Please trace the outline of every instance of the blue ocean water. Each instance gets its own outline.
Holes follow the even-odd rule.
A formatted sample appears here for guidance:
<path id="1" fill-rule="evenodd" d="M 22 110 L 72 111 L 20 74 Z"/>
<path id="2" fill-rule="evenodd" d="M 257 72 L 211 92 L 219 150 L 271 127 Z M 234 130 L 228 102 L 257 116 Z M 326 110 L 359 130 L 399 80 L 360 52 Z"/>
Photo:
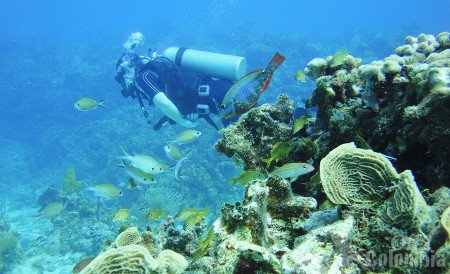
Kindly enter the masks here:
<path id="1" fill-rule="evenodd" d="M 261 98 L 261 103 L 273 103 L 280 93 L 286 93 L 299 102 L 309 97 L 313 88 L 312 81 L 302 85 L 292 79 L 297 69 L 303 69 L 311 59 L 334 54 L 338 50 L 345 49 L 365 63 L 388 56 L 409 35 L 424 33 L 436 35 L 449 29 L 450 0 L 422 1 L 354 1 L 271 1 L 267 0 L 189 1 L 38 1 L 26 0 L 22 1 L 2 0 L 0 4 L 0 72 L 0 199 L 0 219 L 5 220 L 20 239 L 16 254 L 7 257 L 5 273 L 23 273 L 27 269 L 33 273 L 65 273 L 81 258 L 99 253 L 104 238 L 113 238 L 120 224 L 111 222 L 111 216 L 122 206 L 133 212 L 129 224 L 146 225 L 138 220 L 139 198 L 147 190 L 130 190 L 126 188 L 128 177 L 118 166 L 122 148 L 130 152 L 147 153 L 174 166 L 164 153 L 163 146 L 185 128 L 178 126 L 167 126 L 156 132 L 146 123 L 136 100 L 121 97 L 119 84 L 114 81 L 116 61 L 123 52 L 123 43 L 131 32 L 140 32 L 145 36 L 144 53 L 149 48 L 161 51 L 170 46 L 181 46 L 247 57 L 249 71 L 264 67 L 276 50 L 286 56 L 286 61 L 275 74 L 270 87 Z M 223 202 L 232 202 L 241 199 L 243 188 L 230 186 L 229 178 L 239 175 L 240 170 L 233 161 L 215 152 L 213 145 L 220 135 L 203 121 L 199 128 L 203 133 L 202 138 L 182 147 L 182 151 L 193 150 L 193 156 L 185 165 L 188 181 L 178 181 L 169 175 L 160 177 L 158 184 L 182 197 L 181 202 L 168 200 L 167 203 L 180 203 L 179 209 L 187 207 L 209 208 L 209 222 L 214 219 Z M 72 223 L 62 213 L 59 220 L 36 220 L 31 215 L 36 215 L 41 206 L 37 201 L 49 186 L 61 187 L 68 168 L 74 168 L 78 178 L 87 186 L 105 182 L 112 183 L 124 189 L 124 197 L 102 202 L 101 226 L 92 221 L 83 232 L 76 228 L 85 227 L 85 219 L 71 215 Z M 76 111 L 73 104 L 82 97 L 90 97 L 105 101 L 106 108 L 85 112 Z M 83 207 L 95 206 L 98 200 L 87 192 L 81 192 Z M 77 237 L 91 237 L 93 244 L 73 244 Z M 162 115 L 153 107 L 149 112 L 153 122 L 157 121 Z M 81 209 L 75 206 L 70 212 L 74 214 Z M 93 227 L 102 231 L 94 233 L 90 232 Z M 96 219 L 88 214 L 86 218 Z"/>

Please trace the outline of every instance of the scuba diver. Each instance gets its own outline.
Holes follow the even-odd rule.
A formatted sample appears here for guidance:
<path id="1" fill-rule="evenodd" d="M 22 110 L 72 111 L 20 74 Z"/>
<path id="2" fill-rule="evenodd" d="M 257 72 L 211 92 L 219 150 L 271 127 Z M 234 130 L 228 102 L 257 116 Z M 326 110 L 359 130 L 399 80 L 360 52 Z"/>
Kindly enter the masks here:
<path id="1" fill-rule="evenodd" d="M 149 106 L 156 107 L 165 115 L 152 127 L 156 130 L 167 124 L 179 124 L 188 128 L 197 127 L 199 118 L 203 118 L 218 131 L 222 125 L 217 125 L 209 114 L 219 115 L 219 105 L 228 90 L 233 84 L 232 80 L 212 78 L 210 75 L 184 67 L 181 60 L 185 61 L 187 49 L 191 54 L 201 52 L 184 48 L 168 48 L 174 49 L 172 59 L 158 54 L 149 50 L 149 56 L 139 56 L 134 49 L 143 42 L 143 35 L 139 33 L 132 33 L 124 44 L 125 51 L 116 63 L 117 74 L 115 78 L 122 86 L 121 94 L 125 97 L 130 97 L 137 99 L 148 123 L 152 124 L 143 100 L 148 101 Z M 244 67 L 235 78 L 239 79 L 245 72 L 245 61 L 244 57 L 229 56 L 243 59 Z M 199 57 L 194 55 L 191 62 L 198 67 Z M 222 68 L 217 68 L 219 75 Z M 233 122 L 227 120 L 226 124 Z M 214 53 L 208 54 L 220 55 Z"/>

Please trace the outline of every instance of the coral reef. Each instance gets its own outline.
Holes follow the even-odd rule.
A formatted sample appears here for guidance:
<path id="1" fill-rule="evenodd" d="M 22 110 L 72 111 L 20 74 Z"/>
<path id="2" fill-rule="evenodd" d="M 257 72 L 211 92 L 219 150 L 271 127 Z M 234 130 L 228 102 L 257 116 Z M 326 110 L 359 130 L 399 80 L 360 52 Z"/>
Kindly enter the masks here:
<path id="1" fill-rule="evenodd" d="M 156 273 L 157 262 L 150 254 L 148 250 L 144 247 L 139 245 L 125 245 L 127 246 L 122 246 L 115 249 L 110 249 L 102 253 L 93 260 L 81 273 L 86 274 L 93 273 Z"/>
<path id="2" fill-rule="evenodd" d="M 450 63 L 449 32 L 438 34 L 437 40 L 433 35 L 422 34 L 417 37 L 408 36 L 405 40 L 406 44 L 397 48 L 393 54 L 383 60 L 361 65 L 361 60 L 349 55 L 343 65 L 330 67 L 331 56 L 326 59 L 313 59 L 304 71 L 316 84 L 311 103 L 319 108 L 314 129 L 309 136 L 314 139 L 320 139 L 320 158 L 340 144 L 364 139 L 375 150 L 397 158 L 396 167 L 400 169 L 411 169 L 420 185 L 433 189 L 446 184 L 450 178 L 450 148 L 447 143 L 450 133 L 450 108 Z"/>
<path id="3" fill-rule="evenodd" d="M 430 249 L 429 238 L 433 225 L 436 221 L 437 214 L 426 203 L 415 182 L 411 172 L 407 170 L 399 174 L 384 156 L 371 150 L 358 149 L 352 142 L 340 146 L 331 151 L 321 162 L 321 180 L 328 198 L 336 203 L 348 205 L 349 209 L 343 215 L 358 216 L 353 246 L 356 250 L 360 249 L 376 251 L 379 255 L 384 251 L 393 249 L 393 255 L 399 254 L 405 258 L 402 262 L 396 261 L 390 268 L 404 271 L 413 269 L 417 272 L 420 267 L 413 268 L 410 264 L 413 257 L 417 265 L 423 264 Z M 387 271 L 387 266 L 372 266 L 366 260 L 363 264 L 365 270 L 376 271 Z M 414 240 L 414 244 L 406 244 L 402 242 Z M 396 239 L 401 239 L 401 243 L 395 243 Z M 361 218 L 363 213 L 366 218 Z"/>
<path id="4" fill-rule="evenodd" d="M 87 266 L 81 273 L 85 274 L 92 273 L 169 273 L 174 274 L 183 273 L 188 266 L 188 263 L 184 256 L 174 251 L 166 249 L 161 251 L 156 258 L 153 258 L 149 248 L 152 248 L 145 239 L 150 237 L 145 231 L 141 236 L 137 228 L 132 227 L 121 233 L 116 240 L 116 247 L 111 247 L 99 255 L 91 262 Z M 129 239 L 124 241 L 124 237 Z M 137 244 L 138 242 L 145 245 Z M 156 250 L 152 249 L 153 253 Z"/>
<path id="5" fill-rule="evenodd" d="M 332 151 L 320 161 L 320 177 L 325 192 L 330 200 L 335 204 L 344 204 L 359 208 L 369 208 L 379 203 L 384 200 L 386 192 L 394 181 L 399 179 L 399 176 L 388 159 L 379 153 L 374 152 L 370 150 L 359 149 L 352 143 L 341 145 Z"/>
<path id="6" fill-rule="evenodd" d="M 135 227 L 131 227 L 120 233 L 116 239 L 115 243 L 117 247 L 119 247 L 129 245 L 134 245 L 138 244 L 142 242 L 142 238 L 137 228 Z"/>
<path id="7" fill-rule="evenodd" d="M 292 117 L 294 110 L 294 105 L 287 95 L 281 95 L 277 103 L 273 106 L 265 104 L 257 108 L 254 108 L 241 116 L 238 123 L 232 124 L 220 131 L 224 136 L 215 145 L 216 149 L 223 154 L 233 159 L 246 170 L 258 169 L 261 164 L 260 159 L 268 158 L 270 150 L 276 142 L 288 141 L 293 138 L 292 127 Z"/>
<path id="8" fill-rule="evenodd" d="M 164 209 L 171 212 L 157 227 L 147 222 L 145 232 L 133 227 L 122 229 L 116 240 L 106 244 L 103 251 L 82 273 L 108 273 L 113 271 L 159 273 L 313 273 L 405 272 L 416 273 L 447 271 L 449 261 L 448 230 L 448 208 L 450 204 L 450 189 L 443 186 L 450 179 L 447 141 L 449 135 L 449 33 L 442 33 L 436 38 L 428 34 L 405 38 L 406 45 L 396 48 L 396 54 L 382 60 L 363 65 L 361 59 L 346 55 L 342 62 L 333 63 L 332 57 L 313 59 L 304 71 L 316 84 L 311 103 L 319 107 L 317 117 L 303 117 L 302 126 L 296 129 L 292 116 L 294 112 L 294 102 L 282 94 L 275 105 L 266 104 L 252 109 L 241 116 L 237 122 L 222 130 L 223 137 L 214 145 L 219 152 L 233 159 L 247 171 L 262 171 L 268 178 L 247 182 L 242 202 L 225 203 L 221 208 L 219 217 L 208 230 L 205 220 L 193 225 L 180 225 L 181 218 L 172 217 L 185 202 L 174 188 L 154 187 L 139 199 L 140 206 Z M 276 166 L 294 162 L 309 162 L 320 171 L 315 175 L 311 174 L 291 182 L 269 172 Z M 283 143 L 289 150 L 274 156 L 272 152 L 276 143 Z M 317 205 L 326 199 L 337 205 L 331 209 Z M 193 173 L 205 173 L 206 167 L 192 165 Z M 174 197 L 174 205 L 168 205 L 165 192 Z M 210 183 L 214 177 L 202 174 L 201 180 Z M 386 155 L 397 157 L 396 161 L 390 161 Z M 263 159 L 273 159 L 272 165 Z M 432 263 L 439 269 L 429 268 Z M 324 194 L 318 189 L 322 185 Z"/>

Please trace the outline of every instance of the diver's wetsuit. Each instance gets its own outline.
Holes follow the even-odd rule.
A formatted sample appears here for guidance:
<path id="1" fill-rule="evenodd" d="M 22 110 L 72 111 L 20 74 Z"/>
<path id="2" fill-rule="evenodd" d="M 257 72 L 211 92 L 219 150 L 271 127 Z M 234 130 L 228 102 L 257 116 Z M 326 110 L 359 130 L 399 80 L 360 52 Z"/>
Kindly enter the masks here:
<path id="1" fill-rule="evenodd" d="M 159 92 L 164 92 L 169 99 L 174 103 L 183 115 L 194 113 L 198 113 L 200 118 L 204 118 L 213 126 L 217 129 L 217 125 L 213 122 L 208 114 L 203 111 L 205 106 L 209 109 L 209 113 L 219 115 L 219 105 L 222 101 L 226 93 L 233 83 L 225 80 L 213 79 L 207 76 L 193 71 L 178 67 L 165 58 L 157 58 L 144 65 L 137 74 L 135 80 L 136 93 L 139 92 L 143 99 L 149 100 L 150 105 L 153 105 L 153 98 Z M 210 88 L 208 96 L 203 96 L 199 94 L 198 89 L 202 85 L 208 85 Z M 153 127 L 157 130 L 167 121 L 173 123 L 169 118 L 164 117 Z"/>

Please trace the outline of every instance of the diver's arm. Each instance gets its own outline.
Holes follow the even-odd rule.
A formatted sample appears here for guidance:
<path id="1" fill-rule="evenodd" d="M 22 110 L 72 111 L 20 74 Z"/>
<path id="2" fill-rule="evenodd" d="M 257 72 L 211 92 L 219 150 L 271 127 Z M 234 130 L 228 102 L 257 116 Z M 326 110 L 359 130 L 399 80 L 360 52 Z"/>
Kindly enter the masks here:
<path id="1" fill-rule="evenodd" d="M 159 92 L 154 96 L 153 100 L 153 104 L 165 115 L 177 123 L 183 126 L 191 128 L 196 126 L 199 124 L 196 122 L 194 122 L 184 119 L 181 114 L 177 107 L 171 102 L 163 92 Z"/>

